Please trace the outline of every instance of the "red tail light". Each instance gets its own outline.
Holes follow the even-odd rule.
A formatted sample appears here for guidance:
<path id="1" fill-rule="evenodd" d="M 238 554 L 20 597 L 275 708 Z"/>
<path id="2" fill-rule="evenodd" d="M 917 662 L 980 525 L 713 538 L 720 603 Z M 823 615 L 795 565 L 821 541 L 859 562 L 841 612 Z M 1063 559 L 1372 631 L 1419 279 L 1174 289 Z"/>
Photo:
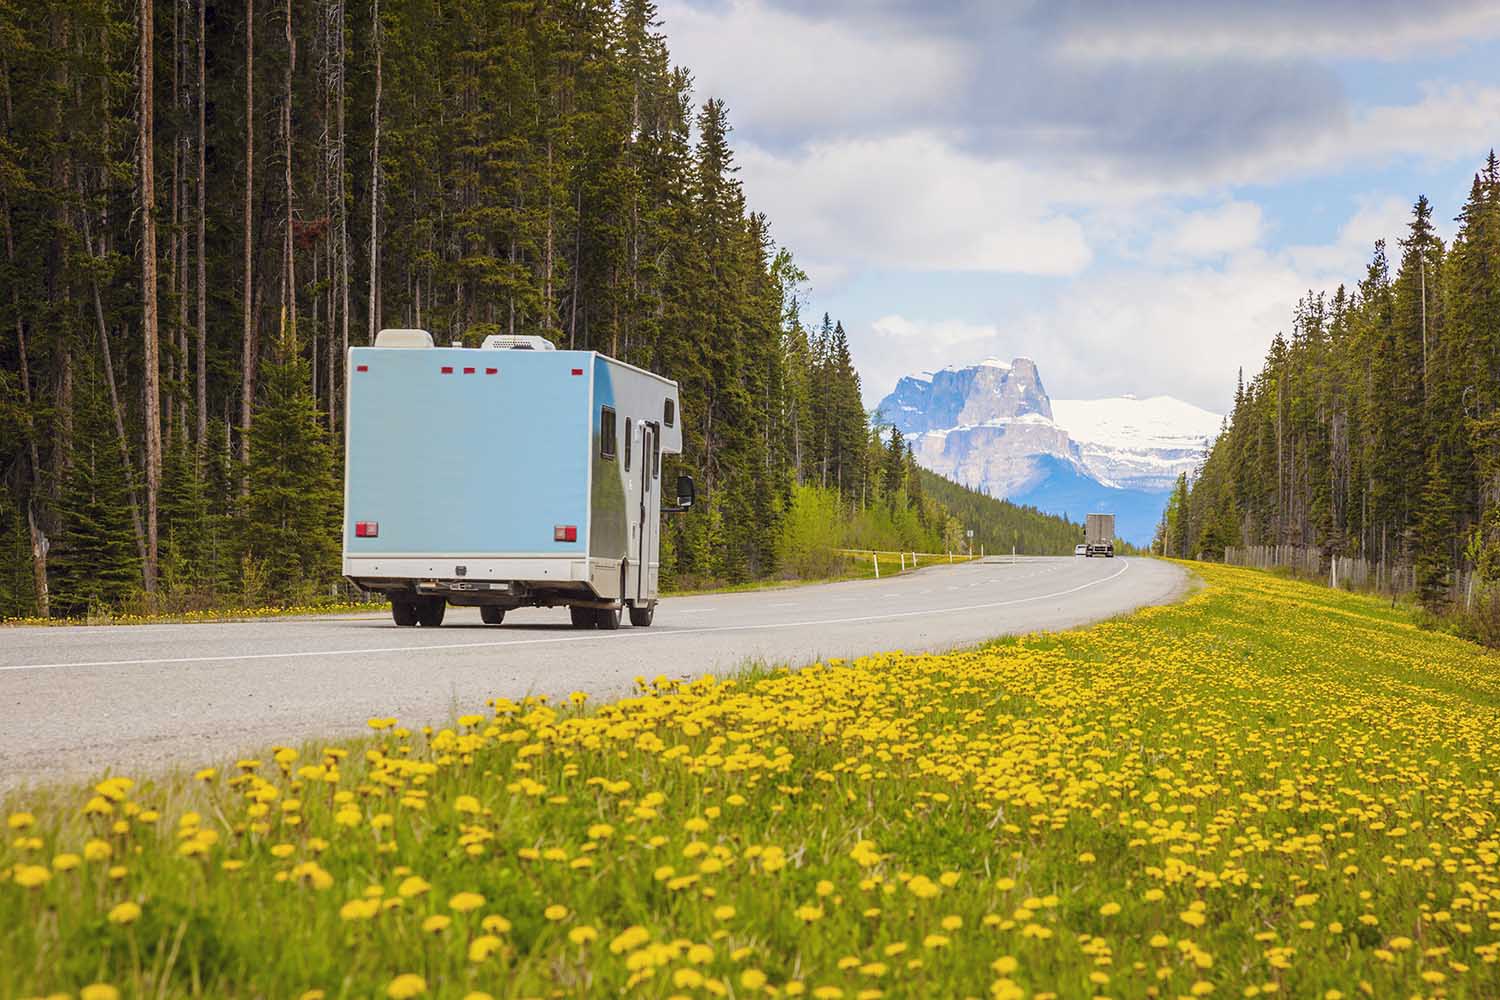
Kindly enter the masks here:
<path id="1" fill-rule="evenodd" d="M 367 538 L 374 538 L 379 536 L 379 527 L 378 522 L 364 521 L 356 522 L 355 531 L 356 537 Z"/>
<path id="2" fill-rule="evenodd" d="M 554 529 L 554 542 L 567 542 L 571 543 L 577 541 L 577 527 L 574 525 L 557 525 Z"/>

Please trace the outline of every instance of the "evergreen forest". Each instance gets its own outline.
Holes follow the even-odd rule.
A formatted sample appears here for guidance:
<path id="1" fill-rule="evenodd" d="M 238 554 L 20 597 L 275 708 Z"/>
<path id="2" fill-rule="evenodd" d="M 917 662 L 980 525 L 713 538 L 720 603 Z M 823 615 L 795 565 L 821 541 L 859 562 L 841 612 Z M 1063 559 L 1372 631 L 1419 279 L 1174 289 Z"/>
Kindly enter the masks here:
<path id="1" fill-rule="evenodd" d="M 681 382 L 686 449 L 674 468 L 697 477 L 701 505 L 668 523 L 663 582 L 737 582 L 818 570 L 814 549 L 845 545 L 936 550 L 957 545 L 964 529 L 1033 551 L 1065 551 L 1077 529 L 1063 521 L 966 492 L 918 471 L 898 437 L 871 427 L 842 325 L 806 319 L 806 278 L 739 184 L 726 103 L 694 92 L 690 71 L 674 64 L 650 0 L 305 0 L 0 0 L 0 616 L 79 615 L 101 608 L 172 609 L 317 601 L 338 590 L 344 352 L 386 327 L 417 327 L 472 347 L 492 333 L 545 335 L 561 348 L 598 350 Z"/>
<path id="2" fill-rule="evenodd" d="M 1500 165 L 1492 152 L 1473 180 L 1468 198 L 1457 212 L 1453 239 L 1445 244 L 1434 227 L 1434 205 L 1418 197 L 1404 233 L 1394 247 L 1378 242 L 1364 274 L 1330 292 L 1309 293 L 1297 304 L 1288 335 L 1275 336 L 1261 371 L 1237 386 L 1232 413 L 1195 479 L 1180 479 L 1159 531 L 1158 547 L 1170 555 L 1220 557 L 1228 545 L 1292 545 L 1412 569 L 1419 600 L 1432 612 L 1453 611 L 1455 603 L 1475 604 L 1473 592 L 1459 593 L 1458 579 L 1471 579 L 1489 604 L 1500 581 Z"/>

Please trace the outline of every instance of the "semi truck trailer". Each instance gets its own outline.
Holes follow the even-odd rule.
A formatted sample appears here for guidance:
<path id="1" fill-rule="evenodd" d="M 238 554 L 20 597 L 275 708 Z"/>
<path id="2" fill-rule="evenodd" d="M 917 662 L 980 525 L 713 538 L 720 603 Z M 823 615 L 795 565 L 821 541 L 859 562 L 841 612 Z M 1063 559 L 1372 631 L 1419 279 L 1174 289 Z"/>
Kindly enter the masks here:
<path id="1" fill-rule="evenodd" d="M 1088 513 L 1086 517 L 1084 533 L 1085 539 L 1085 553 L 1086 557 L 1102 556 L 1111 559 L 1114 555 L 1115 514 L 1111 513 Z"/>
<path id="2" fill-rule="evenodd" d="M 426 330 L 383 330 L 372 346 L 351 348 L 347 357 L 346 450 L 342 572 L 356 586 L 388 595 L 397 626 L 439 626 L 449 605 L 477 607 L 485 624 L 500 625 L 507 611 L 524 606 L 567 607 L 574 627 L 617 629 L 624 613 L 635 626 L 650 626 L 659 595 L 661 513 L 688 509 L 695 499 L 692 479 L 678 476 L 671 505 L 662 505 L 662 456 L 681 453 L 683 430 L 676 382 L 593 351 L 560 351 L 542 337 L 490 336 L 477 348 L 435 346 Z"/>

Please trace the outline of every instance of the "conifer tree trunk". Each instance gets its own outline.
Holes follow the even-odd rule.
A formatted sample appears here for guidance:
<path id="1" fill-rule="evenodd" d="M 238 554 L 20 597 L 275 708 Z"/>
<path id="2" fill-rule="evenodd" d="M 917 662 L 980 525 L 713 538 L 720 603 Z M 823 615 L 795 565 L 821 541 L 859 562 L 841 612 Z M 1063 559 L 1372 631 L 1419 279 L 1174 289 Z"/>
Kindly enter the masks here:
<path id="1" fill-rule="evenodd" d="M 283 125 L 285 166 L 285 216 L 284 289 L 283 303 L 284 315 L 294 336 L 297 328 L 297 313 L 295 269 L 293 192 L 292 175 L 292 87 L 295 62 L 295 42 L 292 30 L 292 0 L 286 0 L 284 21 L 287 62 L 284 77 Z"/>
<path id="2" fill-rule="evenodd" d="M 345 151 L 346 143 L 345 114 L 346 108 L 345 81 L 345 0 L 336 0 L 336 70 L 337 74 L 336 99 L 337 140 L 335 165 L 338 219 L 338 239 L 341 349 L 336 370 L 342 373 L 349 346 L 350 312 L 350 265 Z M 337 428 L 338 408 L 335 401 L 338 381 L 333 381 L 330 390 L 330 428 Z"/>
<path id="3" fill-rule="evenodd" d="M 173 394 L 178 400 L 178 429 L 183 439 L 187 438 L 189 419 L 189 405 L 188 294 L 189 284 L 188 267 L 190 242 L 185 228 L 187 215 L 189 162 L 192 153 L 189 135 L 179 123 L 177 132 L 178 162 L 180 169 L 174 169 L 174 240 L 178 246 L 177 277 L 176 287 L 178 304 L 176 377 Z M 185 71 L 186 59 L 188 0 L 179 0 L 174 37 L 175 60 L 174 89 L 177 93 L 176 104 L 181 122 L 186 122 L 188 111 L 187 100 L 188 88 L 177 81 Z M 179 207 L 183 225 L 178 225 Z"/>
<path id="4" fill-rule="evenodd" d="M 111 350 L 98 282 L 91 269 L 90 284 L 103 365 L 123 468 L 128 470 L 133 469 L 123 411 L 117 388 Z M 144 568 L 148 555 L 148 549 L 142 521 L 139 497 L 132 477 L 127 480 L 127 495 L 137 549 Z M 85 246 L 91 261 L 95 258 L 87 209 L 80 211 Z"/>
<path id="5" fill-rule="evenodd" d="M 143 353 L 145 404 L 146 513 L 146 557 L 144 570 L 145 588 L 148 593 L 156 589 L 158 544 L 157 511 L 161 469 L 161 431 L 155 212 L 153 99 L 154 13 L 152 0 L 140 0 L 140 71 L 139 141 L 140 145 L 140 190 L 142 221 Z"/>
<path id="6" fill-rule="evenodd" d="M 197 143 L 198 175 L 197 179 L 196 258 L 196 437 L 199 468 L 206 451 L 207 431 L 207 355 L 206 236 L 206 5 L 209 0 L 198 0 Z"/>
<path id="7" fill-rule="evenodd" d="M 373 42 L 375 54 L 375 81 L 373 123 L 373 142 L 371 164 L 371 197 L 370 258 L 368 316 L 368 342 L 373 345 L 379 321 L 379 285 L 378 274 L 379 254 L 379 200 L 382 78 L 382 47 L 379 0 L 374 0 L 372 19 Z"/>
<path id="8" fill-rule="evenodd" d="M 182 151 L 179 131 L 173 133 L 170 191 L 170 213 L 168 263 L 168 286 L 171 296 L 177 296 L 180 274 L 180 245 L 182 238 L 180 226 L 180 174 L 182 167 Z M 169 313 L 165 375 L 164 424 L 170 436 L 177 415 L 176 408 L 180 358 L 177 349 L 180 332 Z M 172 67 L 169 115 L 176 112 L 180 99 L 180 4 L 174 0 L 172 8 Z"/>
<path id="9" fill-rule="evenodd" d="M 242 384 L 240 414 L 240 462 L 248 467 L 250 456 L 250 432 L 253 415 L 256 363 L 258 354 L 253 299 L 253 187 L 254 165 L 254 73 L 253 69 L 254 51 L 253 33 L 254 21 L 254 0 L 247 0 L 246 25 L 246 157 L 244 200 L 243 297 Z"/>
<path id="10" fill-rule="evenodd" d="M 47 564 L 47 543 L 35 517 L 35 503 L 41 489 L 41 473 L 33 421 L 33 403 L 27 341 L 18 284 L 11 284 L 11 304 L 15 318 L 19 363 L 19 372 L 27 440 L 30 480 L 26 508 L 37 615 L 46 617 L 50 610 Z M 13 268 L 15 264 L 15 247 L 8 202 L 0 200 L 0 219 L 3 223 L 7 261 Z M 7 110 L 6 131 L 9 132 L 9 91 L 7 87 Z M 1 71 L 8 77 L 8 66 Z"/>

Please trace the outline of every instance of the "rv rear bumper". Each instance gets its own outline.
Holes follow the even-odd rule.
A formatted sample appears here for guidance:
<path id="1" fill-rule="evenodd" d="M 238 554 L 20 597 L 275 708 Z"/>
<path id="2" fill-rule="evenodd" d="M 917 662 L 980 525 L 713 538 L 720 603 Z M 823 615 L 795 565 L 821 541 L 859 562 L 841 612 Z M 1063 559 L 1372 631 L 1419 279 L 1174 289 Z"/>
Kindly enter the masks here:
<path id="1" fill-rule="evenodd" d="M 380 583 L 398 584 L 411 581 L 448 580 L 479 581 L 511 581 L 545 585 L 589 581 L 589 558 L 571 554 L 558 555 L 486 556 L 441 555 L 437 556 L 344 556 L 342 574 L 370 589 L 382 589 Z"/>

